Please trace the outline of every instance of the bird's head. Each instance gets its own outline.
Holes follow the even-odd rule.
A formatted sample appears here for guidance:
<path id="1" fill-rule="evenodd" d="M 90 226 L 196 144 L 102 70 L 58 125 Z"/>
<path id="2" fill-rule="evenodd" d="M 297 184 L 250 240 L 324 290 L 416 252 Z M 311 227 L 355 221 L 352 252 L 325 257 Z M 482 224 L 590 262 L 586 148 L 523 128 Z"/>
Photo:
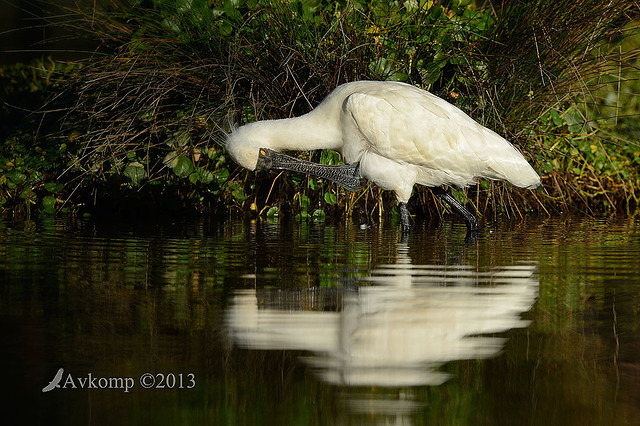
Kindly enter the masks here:
<path id="1" fill-rule="evenodd" d="M 256 170 L 261 148 L 270 146 L 268 138 L 260 128 L 260 121 L 242 126 L 227 135 L 225 146 L 226 150 L 237 164 L 249 170 Z"/>

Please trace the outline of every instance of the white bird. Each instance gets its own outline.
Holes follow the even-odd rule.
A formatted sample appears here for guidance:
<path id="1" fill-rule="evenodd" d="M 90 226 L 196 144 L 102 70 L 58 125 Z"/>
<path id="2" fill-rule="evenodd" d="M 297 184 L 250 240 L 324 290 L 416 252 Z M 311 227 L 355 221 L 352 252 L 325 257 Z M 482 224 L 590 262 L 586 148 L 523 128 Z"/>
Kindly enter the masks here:
<path id="1" fill-rule="evenodd" d="M 397 82 L 359 81 L 341 85 L 333 91 L 313 110 L 302 116 L 286 119 L 259 121 L 239 127 L 227 136 L 226 150 L 238 164 L 250 170 L 265 169 L 280 169 L 301 172 L 332 180 L 351 190 L 357 189 L 363 177 L 383 189 L 394 191 L 399 204 L 403 234 L 410 230 L 409 214 L 406 205 L 416 183 L 429 187 L 463 217 L 470 232 L 478 232 L 477 218 L 442 189 L 440 185 L 453 185 L 463 188 L 476 183 L 478 178 L 506 180 L 519 187 L 533 189 L 540 185 L 540 177 L 516 148 L 501 136 L 479 124 L 458 108 L 431 93 L 408 84 Z M 278 153 L 284 151 L 316 150 L 328 149 L 342 153 L 346 166 L 329 166 L 301 160 Z"/>

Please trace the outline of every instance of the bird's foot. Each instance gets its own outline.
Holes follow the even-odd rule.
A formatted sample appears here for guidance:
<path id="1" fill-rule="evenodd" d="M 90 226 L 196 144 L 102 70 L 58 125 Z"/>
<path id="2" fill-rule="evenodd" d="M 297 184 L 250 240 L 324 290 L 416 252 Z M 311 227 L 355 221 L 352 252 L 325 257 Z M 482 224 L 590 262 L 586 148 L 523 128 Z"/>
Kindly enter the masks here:
<path id="1" fill-rule="evenodd" d="M 399 202 L 398 206 L 399 206 L 400 217 L 402 234 L 407 236 L 410 232 L 411 227 L 410 220 L 410 215 L 407 206 L 406 202 Z"/>
<path id="2" fill-rule="evenodd" d="M 477 217 L 467 209 L 451 195 L 441 188 L 439 187 L 435 187 L 430 189 L 444 202 L 450 206 L 450 208 L 461 216 L 465 222 L 467 229 L 467 240 L 475 242 L 479 231 L 479 227 Z"/>

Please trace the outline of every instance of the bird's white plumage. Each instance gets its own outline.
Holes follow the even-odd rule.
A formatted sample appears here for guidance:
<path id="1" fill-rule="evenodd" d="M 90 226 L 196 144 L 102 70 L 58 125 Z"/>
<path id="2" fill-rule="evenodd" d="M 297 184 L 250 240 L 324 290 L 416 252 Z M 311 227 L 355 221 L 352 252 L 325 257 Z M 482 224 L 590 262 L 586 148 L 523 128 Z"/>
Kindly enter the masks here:
<path id="1" fill-rule="evenodd" d="M 245 168 L 255 169 L 259 148 L 269 148 L 277 151 L 292 150 L 334 149 L 342 152 L 346 163 L 359 162 L 361 175 L 382 188 L 395 191 L 399 201 L 407 202 L 415 183 L 431 186 L 450 185 L 464 187 L 475 183 L 477 178 L 506 180 L 519 187 L 534 188 L 540 184 L 540 178 L 518 150 L 505 139 L 476 122 L 458 108 L 430 93 L 408 84 L 392 82 L 359 81 L 338 86 L 314 111 L 300 117 L 289 119 L 257 122 L 239 128 L 228 137 L 227 149 L 235 160 Z"/>

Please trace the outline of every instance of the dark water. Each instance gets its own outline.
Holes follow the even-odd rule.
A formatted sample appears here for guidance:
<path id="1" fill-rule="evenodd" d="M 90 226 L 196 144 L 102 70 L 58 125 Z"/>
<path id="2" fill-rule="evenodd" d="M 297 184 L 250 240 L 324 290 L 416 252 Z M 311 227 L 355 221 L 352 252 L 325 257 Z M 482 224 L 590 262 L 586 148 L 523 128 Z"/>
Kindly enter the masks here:
<path id="1" fill-rule="evenodd" d="M 587 424 L 638 424 L 640 409 L 640 221 L 631 219 L 600 220 L 560 219 L 486 225 L 476 245 L 464 245 L 464 226 L 447 224 L 435 229 L 419 229 L 403 244 L 395 227 L 362 230 L 355 226 L 272 222 L 214 222 L 123 224 L 48 221 L 12 226 L 0 223 L 0 345 L 3 416 L 16 424 L 340 424 L 506 424 L 582 425 Z M 43 392 L 59 371 L 59 386 Z"/>

